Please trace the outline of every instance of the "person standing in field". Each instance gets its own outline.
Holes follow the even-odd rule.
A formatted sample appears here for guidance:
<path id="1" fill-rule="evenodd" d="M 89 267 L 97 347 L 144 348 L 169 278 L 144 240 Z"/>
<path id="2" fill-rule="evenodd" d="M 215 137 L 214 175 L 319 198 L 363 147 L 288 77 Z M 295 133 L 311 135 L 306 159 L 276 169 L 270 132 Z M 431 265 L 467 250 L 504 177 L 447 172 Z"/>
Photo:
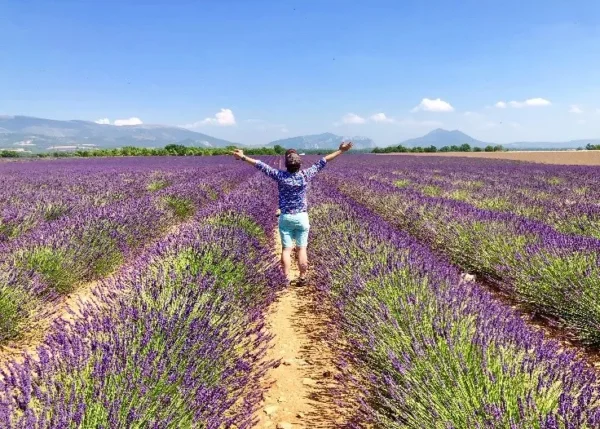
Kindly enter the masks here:
<path id="1" fill-rule="evenodd" d="M 233 155 L 236 159 L 244 161 L 254 166 L 278 183 L 279 197 L 279 229 L 282 245 L 282 251 L 281 262 L 284 273 L 289 280 L 291 261 L 291 255 L 295 241 L 297 248 L 300 277 L 297 284 L 303 286 L 306 282 L 306 275 L 308 267 L 307 248 L 310 225 L 309 221 L 306 195 L 308 184 L 313 177 L 325 167 L 327 163 L 353 147 L 351 142 L 340 143 L 338 150 L 322 158 L 309 168 L 301 170 L 302 159 L 295 149 L 288 149 L 285 154 L 285 171 L 276 169 L 259 160 L 253 159 L 245 155 L 241 149 L 234 150 Z"/>

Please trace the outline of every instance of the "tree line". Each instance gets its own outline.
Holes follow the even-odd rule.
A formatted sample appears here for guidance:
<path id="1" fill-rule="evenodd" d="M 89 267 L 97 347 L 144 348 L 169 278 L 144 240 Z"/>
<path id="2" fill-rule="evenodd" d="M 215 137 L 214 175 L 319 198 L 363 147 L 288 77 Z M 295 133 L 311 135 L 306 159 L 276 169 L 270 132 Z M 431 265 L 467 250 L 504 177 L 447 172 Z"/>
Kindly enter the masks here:
<path id="1" fill-rule="evenodd" d="M 501 145 L 489 145 L 483 148 L 479 147 L 472 147 L 466 143 L 459 146 L 455 145 L 448 146 L 444 146 L 438 149 L 438 148 L 432 145 L 428 147 L 417 147 L 409 148 L 402 145 L 380 148 L 376 148 L 372 150 L 372 153 L 415 153 L 458 152 L 499 152 L 507 150 Z"/>
<path id="2" fill-rule="evenodd" d="M 113 157 L 136 156 L 205 156 L 228 155 L 237 147 L 231 146 L 220 148 L 207 148 L 181 145 L 177 144 L 170 144 L 162 148 L 147 148 L 130 146 L 108 149 L 80 149 L 73 151 L 58 151 L 46 153 L 31 154 L 7 150 L 0 150 L 0 158 L 9 158 L 32 157 L 42 158 L 55 157 L 59 158 L 70 157 Z M 468 143 L 459 146 L 455 145 L 438 148 L 434 146 L 409 148 L 402 145 L 372 149 L 370 153 L 413 153 L 478 152 L 498 152 L 507 150 L 501 145 L 489 145 L 483 148 L 479 147 L 471 147 Z M 281 155 L 285 153 L 286 149 L 278 144 L 271 148 L 244 148 L 245 153 L 252 156 L 261 155 Z M 308 149 L 301 152 L 310 155 L 323 155 L 329 153 L 331 149 Z M 600 150 L 600 145 L 587 144 L 585 150 Z M 367 152 L 361 149 L 354 152 Z"/>
<path id="3" fill-rule="evenodd" d="M 31 157 L 43 158 L 54 157 L 62 158 L 69 157 L 113 157 L 136 156 L 207 156 L 228 155 L 237 147 L 231 146 L 220 148 L 207 148 L 190 146 L 186 146 L 178 144 L 170 144 L 162 148 L 149 148 L 129 146 L 125 146 L 120 148 L 102 149 L 79 149 L 72 151 L 57 151 L 45 153 L 31 154 L 7 150 L 0 151 L 0 157 L 8 158 Z M 244 148 L 244 153 L 251 156 L 262 155 L 281 155 L 285 153 L 286 149 L 280 145 L 276 145 L 272 148 Z M 329 149 L 322 149 L 318 150 L 306 150 L 301 152 L 307 154 L 315 154 L 317 155 L 329 153 Z"/>

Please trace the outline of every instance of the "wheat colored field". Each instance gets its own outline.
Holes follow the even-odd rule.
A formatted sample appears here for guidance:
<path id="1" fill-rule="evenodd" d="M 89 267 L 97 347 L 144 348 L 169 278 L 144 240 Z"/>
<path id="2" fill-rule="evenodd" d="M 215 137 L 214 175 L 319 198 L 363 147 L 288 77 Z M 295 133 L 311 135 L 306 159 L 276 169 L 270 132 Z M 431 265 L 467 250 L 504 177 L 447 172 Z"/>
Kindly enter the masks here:
<path id="1" fill-rule="evenodd" d="M 510 152 L 474 152 L 468 153 L 464 152 L 446 153 L 430 153 L 408 154 L 392 154 L 395 155 L 428 156 L 437 156 L 460 157 L 497 159 L 521 161 L 549 164 L 578 165 L 600 165 L 600 152 L 596 151 L 512 151 Z"/>

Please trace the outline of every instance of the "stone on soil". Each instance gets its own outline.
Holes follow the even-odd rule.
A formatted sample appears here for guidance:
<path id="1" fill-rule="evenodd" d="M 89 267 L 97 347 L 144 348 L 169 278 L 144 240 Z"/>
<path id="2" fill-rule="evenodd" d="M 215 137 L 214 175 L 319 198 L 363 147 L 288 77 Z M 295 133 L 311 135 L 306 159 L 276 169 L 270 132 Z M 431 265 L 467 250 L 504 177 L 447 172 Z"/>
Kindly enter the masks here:
<path id="1" fill-rule="evenodd" d="M 316 386 L 317 384 L 318 383 L 314 380 L 310 378 L 303 378 L 302 383 L 304 384 L 302 385 L 312 386 Z"/>
<path id="2" fill-rule="evenodd" d="M 273 414 L 278 410 L 278 406 L 275 405 L 271 405 L 264 408 L 264 412 L 269 416 Z"/>

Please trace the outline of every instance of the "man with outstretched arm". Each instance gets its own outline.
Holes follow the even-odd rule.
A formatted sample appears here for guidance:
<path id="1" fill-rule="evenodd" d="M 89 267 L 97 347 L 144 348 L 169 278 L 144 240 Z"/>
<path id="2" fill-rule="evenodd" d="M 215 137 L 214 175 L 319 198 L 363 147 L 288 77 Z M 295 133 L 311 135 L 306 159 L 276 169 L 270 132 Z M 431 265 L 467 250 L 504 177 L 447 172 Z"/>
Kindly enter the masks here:
<path id="1" fill-rule="evenodd" d="M 246 156 L 241 149 L 234 150 L 233 155 L 236 159 L 244 161 L 254 166 L 278 183 L 280 216 L 279 217 L 279 229 L 282 245 L 281 263 L 285 275 L 290 280 L 291 255 L 295 241 L 298 251 L 298 262 L 300 274 L 297 285 L 304 285 L 306 281 L 306 273 L 308 268 L 307 249 L 309 231 L 310 227 L 306 194 L 309 181 L 331 161 L 352 148 L 352 142 L 345 142 L 340 144 L 338 150 L 322 158 L 309 168 L 301 170 L 302 159 L 295 149 L 288 149 L 285 154 L 285 162 L 286 170 L 278 170 L 261 161 Z"/>

